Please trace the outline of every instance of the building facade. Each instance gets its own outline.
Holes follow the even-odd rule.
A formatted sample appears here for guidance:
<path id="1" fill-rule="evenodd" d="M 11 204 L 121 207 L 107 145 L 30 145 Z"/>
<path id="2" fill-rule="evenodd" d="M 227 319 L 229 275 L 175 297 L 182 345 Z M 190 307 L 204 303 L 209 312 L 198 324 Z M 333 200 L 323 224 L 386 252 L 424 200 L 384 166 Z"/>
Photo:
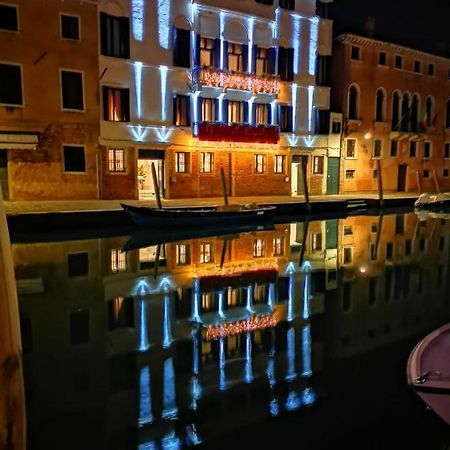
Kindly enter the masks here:
<path id="1" fill-rule="evenodd" d="M 449 191 L 450 187 L 450 105 L 449 101 L 450 89 L 449 74 L 450 60 L 416 50 L 366 37 L 344 34 L 336 38 L 333 51 L 332 86 L 332 109 L 343 112 L 344 122 L 342 141 L 340 192 L 376 191 L 378 186 L 378 170 L 381 170 L 383 190 L 393 192 Z"/>
<path id="2" fill-rule="evenodd" d="M 0 3 L 0 182 L 6 199 L 14 200 L 98 198 L 97 167 L 97 158 L 99 127 L 98 119 L 100 112 L 98 104 L 98 47 L 97 6 L 92 2 L 35 0 L 31 1 L 14 0 Z M 45 17 L 45 26 L 36 26 L 36 17 Z"/>

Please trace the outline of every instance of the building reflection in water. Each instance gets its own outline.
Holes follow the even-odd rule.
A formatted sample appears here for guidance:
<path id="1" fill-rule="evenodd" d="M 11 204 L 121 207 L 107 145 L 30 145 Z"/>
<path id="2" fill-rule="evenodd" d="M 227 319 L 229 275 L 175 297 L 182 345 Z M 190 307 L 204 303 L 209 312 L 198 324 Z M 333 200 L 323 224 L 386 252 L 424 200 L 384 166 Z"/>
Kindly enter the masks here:
<path id="1" fill-rule="evenodd" d="M 175 449 L 214 439 L 239 426 L 313 405 L 326 390 L 320 376 L 328 361 L 396 341 L 438 324 L 445 306 L 441 296 L 422 296 L 427 289 L 444 290 L 447 286 L 449 229 L 445 221 L 429 220 L 424 226 L 414 215 L 378 217 L 364 217 L 276 226 L 275 230 L 239 235 L 232 239 L 210 238 L 164 244 L 161 248 L 121 253 L 127 238 L 35 244 L 13 245 L 21 309 L 29 421 L 37 427 L 51 417 L 68 415 L 73 410 L 87 411 L 85 420 L 92 421 L 99 410 L 103 410 L 104 424 L 98 428 L 104 448 Z M 44 292 L 30 292 L 27 283 L 38 278 L 43 282 Z M 222 421 L 227 429 L 216 426 Z"/>

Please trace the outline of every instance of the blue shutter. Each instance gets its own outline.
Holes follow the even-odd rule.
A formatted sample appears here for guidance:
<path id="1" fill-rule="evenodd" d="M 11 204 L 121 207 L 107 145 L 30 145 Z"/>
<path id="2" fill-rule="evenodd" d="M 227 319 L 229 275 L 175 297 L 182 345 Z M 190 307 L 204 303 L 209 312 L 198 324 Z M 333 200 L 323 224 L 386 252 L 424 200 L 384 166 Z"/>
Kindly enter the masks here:
<path id="1" fill-rule="evenodd" d="M 254 125 L 256 125 L 256 106 L 257 104 L 253 102 L 252 106 L 251 123 Z"/>
<path id="2" fill-rule="evenodd" d="M 266 106 L 268 109 L 268 125 L 270 126 L 272 123 L 272 108 L 271 104 L 267 104 Z"/>
<path id="3" fill-rule="evenodd" d="M 194 67 L 199 66 L 200 64 L 200 38 L 201 38 L 200 34 L 195 34 L 195 36 L 193 44 L 193 57 Z"/>
<path id="4" fill-rule="evenodd" d="M 220 38 L 219 40 L 218 38 L 214 40 L 214 66 L 216 69 L 220 69 Z"/>
<path id="5" fill-rule="evenodd" d="M 293 70 L 294 64 L 294 50 L 293 48 L 289 48 L 288 50 L 287 48 L 287 62 L 286 60 L 287 66 L 287 80 L 292 81 L 294 78 L 294 74 Z"/>
<path id="6" fill-rule="evenodd" d="M 224 65 L 223 69 L 226 70 L 228 69 L 228 43 L 229 42 L 225 41 L 223 43 L 223 49 L 224 53 L 223 60 L 223 65 Z"/>
<path id="7" fill-rule="evenodd" d="M 256 62 L 258 51 L 257 45 L 255 43 L 252 47 L 252 64 L 251 71 L 254 75 L 256 72 Z"/>
<path id="8" fill-rule="evenodd" d="M 215 116 L 215 121 L 218 122 L 219 120 L 219 101 L 218 99 L 214 99 Z"/>
<path id="9" fill-rule="evenodd" d="M 249 105 L 247 101 L 245 101 L 243 105 L 243 116 L 244 114 L 243 121 L 241 122 L 248 123 L 248 111 Z"/>
<path id="10" fill-rule="evenodd" d="M 195 101 L 195 106 L 197 109 L 197 120 L 199 123 L 203 121 L 202 114 L 202 97 L 198 96 Z M 195 118 L 195 115 L 194 116 Z"/>
<path id="11" fill-rule="evenodd" d="M 276 47 L 272 47 L 268 49 L 268 68 L 269 74 L 275 75 L 276 73 L 276 65 L 277 53 L 277 49 Z"/>
<path id="12" fill-rule="evenodd" d="M 223 121 L 226 123 L 228 123 L 228 100 L 223 100 L 222 103 L 222 113 Z"/>
<path id="13" fill-rule="evenodd" d="M 248 72 L 248 61 L 249 49 L 247 44 L 243 44 L 242 46 L 243 64 L 243 72 Z"/>

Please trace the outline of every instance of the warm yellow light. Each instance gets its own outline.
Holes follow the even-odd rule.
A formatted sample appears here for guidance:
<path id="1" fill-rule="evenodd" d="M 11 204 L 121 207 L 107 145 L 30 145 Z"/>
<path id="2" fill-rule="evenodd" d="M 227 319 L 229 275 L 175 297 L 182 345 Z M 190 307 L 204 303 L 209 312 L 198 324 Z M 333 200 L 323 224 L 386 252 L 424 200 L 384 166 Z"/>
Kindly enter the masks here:
<path id="1" fill-rule="evenodd" d="M 370 140 L 372 138 L 372 134 L 371 132 L 367 132 L 364 136 L 364 137 L 366 140 Z"/>

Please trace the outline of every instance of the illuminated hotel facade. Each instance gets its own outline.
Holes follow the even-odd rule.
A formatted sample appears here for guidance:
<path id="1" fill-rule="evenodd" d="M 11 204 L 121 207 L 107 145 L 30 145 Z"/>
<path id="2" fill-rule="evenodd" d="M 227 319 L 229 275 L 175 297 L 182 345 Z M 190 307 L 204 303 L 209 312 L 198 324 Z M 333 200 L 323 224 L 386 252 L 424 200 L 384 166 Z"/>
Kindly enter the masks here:
<path id="1" fill-rule="evenodd" d="M 307 164 L 307 181 L 312 193 L 326 193 L 329 115 L 320 113 L 329 111 L 329 87 L 318 85 L 317 70 L 324 71 L 324 62 L 331 54 L 332 22 L 315 14 L 326 11 L 326 4 L 312 0 L 282 1 L 187 1 L 163 0 L 156 2 L 141 0 L 100 2 L 100 87 L 103 109 L 100 124 L 101 198 L 153 198 L 155 190 L 151 172 L 151 163 L 156 166 L 161 194 L 166 198 L 212 197 L 222 195 L 220 171 L 224 170 L 229 195 L 236 196 L 302 194 L 301 163 Z M 325 135 L 317 135 L 318 122 L 326 116 Z"/>
<path id="2" fill-rule="evenodd" d="M 377 191 L 378 159 L 382 173 L 383 190 L 393 192 L 436 192 L 438 188 L 442 191 L 450 191 L 450 80 L 449 76 L 450 60 L 445 58 L 375 39 L 344 33 L 336 38 L 333 49 L 332 88 L 332 107 L 337 111 L 342 111 L 344 120 L 342 143 L 340 192 Z"/>

